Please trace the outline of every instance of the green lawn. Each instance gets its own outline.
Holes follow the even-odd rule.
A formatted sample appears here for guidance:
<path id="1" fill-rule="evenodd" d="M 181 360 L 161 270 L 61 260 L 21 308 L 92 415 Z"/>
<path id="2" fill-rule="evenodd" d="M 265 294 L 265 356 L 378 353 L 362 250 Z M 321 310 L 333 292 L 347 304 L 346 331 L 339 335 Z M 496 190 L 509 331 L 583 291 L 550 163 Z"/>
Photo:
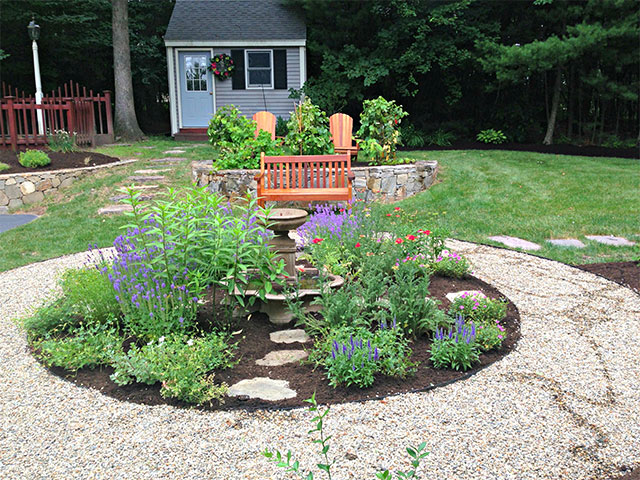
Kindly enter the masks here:
<path id="1" fill-rule="evenodd" d="M 402 205 L 407 210 L 439 212 L 439 224 L 449 230 L 452 237 L 465 240 L 500 245 L 486 238 L 493 235 L 509 235 L 533 241 L 544 247 L 535 254 L 573 264 L 637 259 L 640 253 L 639 248 L 605 246 L 585 239 L 584 235 L 612 234 L 640 242 L 640 162 L 636 160 L 613 158 L 597 158 L 500 151 L 439 151 L 405 153 L 402 157 L 439 161 L 438 181 L 429 191 L 406 200 Z M 578 238 L 588 246 L 584 250 L 553 246 L 544 241 L 549 238 L 570 238 Z"/>
<path id="2" fill-rule="evenodd" d="M 615 234 L 640 242 L 640 163 L 636 160 L 560 156 L 519 152 L 487 151 L 402 152 L 404 158 L 437 160 L 440 166 L 437 182 L 429 191 L 404 201 L 401 205 L 408 211 L 414 210 L 432 221 L 426 212 L 437 212 L 438 223 L 450 231 L 452 238 L 488 243 L 488 236 L 501 234 L 520 237 L 544 245 L 539 255 L 569 263 L 584 263 L 638 259 L 639 247 L 607 247 L 584 239 L 584 234 Z M 0 272 L 37 261 L 85 250 L 90 243 L 109 247 L 127 218 L 122 216 L 108 217 L 96 215 L 98 208 L 109 203 L 108 197 L 117 194 L 117 188 L 128 183 L 126 179 L 134 170 L 153 168 L 148 159 L 165 157 L 163 150 L 186 149 L 186 153 L 178 155 L 194 160 L 209 160 L 215 157 L 215 150 L 208 146 L 195 147 L 193 143 L 154 138 L 131 146 L 101 147 L 98 151 L 123 158 L 137 158 L 136 164 L 101 171 L 96 175 L 85 177 L 54 197 L 49 197 L 33 209 L 47 209 L 39 220 L 0 235 Z M 167 185 L 182 188 L 190 184 L 190 162 L 184 162 L 167 174 Z M 579 237 L 588 247 L 580 250 L 556 247 L 546 244 L 545 238 Z M 419 227 L 430 228 L 421 223 Z"/>

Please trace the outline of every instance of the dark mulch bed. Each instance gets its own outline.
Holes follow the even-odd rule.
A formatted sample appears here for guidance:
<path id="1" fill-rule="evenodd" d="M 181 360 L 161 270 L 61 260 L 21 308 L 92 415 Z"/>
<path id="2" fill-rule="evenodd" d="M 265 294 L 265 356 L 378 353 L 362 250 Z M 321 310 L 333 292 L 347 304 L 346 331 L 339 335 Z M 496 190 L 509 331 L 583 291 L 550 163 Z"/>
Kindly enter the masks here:
<path id="1" fill-rule="evenodd" d="M 488 144 L 472 141 L 458 141 L 447 147 L 431 146 L 426 146 L 416 149 L 405 147 L 400 148 L 403 150 L 498 150 L 519 151 L 576 156 L 605 157 L 631 158 L 635 159 L 640 158 L 640 148 L 636 147 L 630 148 L 611 148 L 596 146 L 585 146 L 562 144 L 547 145 L 539 144 L 530 144 L 506 143 L 498 145 Z"/>
<path id="2" fill-rule="evenodd" d="M 241 362 L 232 368 L 218 373 L 215 379 L 231 385 L 241 380 L 256 377 L 267 377 L 288 380 L 291 388 L 297 391 L 297 397 L 275 403 L 253 399 L 227 398 L 222 406 L 217 405 L 198 407 L 207 410 L 241 408 L 285 408 L 305 405 L 303 400 L 309 398 L 315 391 L 318 402 L 331 404 L 377 398 L 410 391 L 427 389 L 470 376 L 490 364 L 500 359 L 513 350 L 520 337 L 520 317 L 515 305 L 509 303 L 507 317 L 503 323 L 509 333 L 501 351 L 482 354 L 479 365 L 466 373 L 449 370 L 437 370 L 430 367 L 429 356 L 430 337 L 418 338 L 412 345 L 413 351 L 412 360 L 419 363 L 416 375 L 401 379 L 379 376 L 372 387 L 365 389 L 354 387 L 333 389 L 328 383 L 322 369 L 313 370 L 312 365 L 291 364 L 277 367 L 262 367 L 255 364 L 255 360 L 260 359 L 270 351 L 282 349 L 301 349 L 300 344 L 276 344 L 270 341 L 269 333 L 284 328 L 270 323 L 264 314 L 255 314 L 248 320 L 244 320 L 238 328 L 242 330 L 237 355 Z M 54 373 L 78 385 L 94 388 L 117 399 L 150 405 L 166 404 L 183 407 L 189 407 L 182 402 L 161 398 L 159 385 L 150 386 L 139 384 L 120 387 L 111 382 L 109 377 L 113 371 L 110 367 L 94 370 L 82 369 L 75 376 L 60 368 L 53 368 Z M 432 277 L 430 291 L 433 297 L 442 302 L 441 308 L 448 309 L 449 302 L 445 297 L 446 293 L 464 290 L 479 290 L 492 298 L 501 297 L 500 291 L 472 276 L 460 280 L 441 277 Z"/>
<path id="3" fill-rule="evenodd" d="M 94 152 L 78 151 L 66 153 L 49 151 L 44 149 L 51 159 L 51 163 L 47 166 L 36 168 L 24 168 L 18 161 L 18 154 L 10 150 L 0 149 L 0 163 L 4 163 L 9 165 L 9 169 L 0 171 L 0 174 L 17 173 L 37 173 L 55 170 L 103 165 L 120 161 L 120 159 L 99 153 Z"/>
<path id="4" fill-rule="evenodd" d="M 589 272 L 594 273 L 626 286 L 640 294 L 640 262 L 627 261 L 629 262 L 617 262 L 576 265 L 576 267 Z"/>

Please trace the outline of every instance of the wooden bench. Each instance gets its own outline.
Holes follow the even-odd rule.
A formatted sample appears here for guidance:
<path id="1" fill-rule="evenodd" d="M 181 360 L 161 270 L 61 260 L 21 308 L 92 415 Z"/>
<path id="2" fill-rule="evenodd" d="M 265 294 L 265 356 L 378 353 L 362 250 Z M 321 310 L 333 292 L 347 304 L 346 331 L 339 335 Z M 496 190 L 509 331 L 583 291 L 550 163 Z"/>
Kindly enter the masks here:
<path id="1" fill-rule="evenodd" d="M 257 188 L 258 204 L 263 208 L 267 201 L 331 201 L 340 200 L 349 201 L 352 197 L 352 182 L 354 175 L 351 171 L 350 154 L 332 155 L 265 156 L 264 151 L 261 155 L 260 174 L 255 177 L 258 183 Z"/>

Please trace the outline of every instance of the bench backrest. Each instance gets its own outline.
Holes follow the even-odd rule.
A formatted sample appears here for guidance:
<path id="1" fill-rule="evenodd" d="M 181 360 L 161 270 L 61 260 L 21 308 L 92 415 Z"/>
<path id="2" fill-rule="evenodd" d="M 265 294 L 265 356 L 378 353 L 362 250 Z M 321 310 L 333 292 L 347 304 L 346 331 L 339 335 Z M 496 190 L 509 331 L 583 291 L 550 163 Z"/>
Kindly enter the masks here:
<path id="1" fill-rule="evenodd" d="M 306 155 L 284 156 L 266 156 L 263 151 L 261 155 L 261 183 L 262 189 L 312 189 L 335 188 L 349 188 L 349 182 L 348 177 L 351 172 L 350 156 L 346 154 L 340 155 Z"/>
<path id="2" fill-rule="evenodd" d="M 257 138 L 260 130 L 263 130 L 271 134 L 271 139 L 275 141 L 276 131 L 276 119 L 275 115 L 267 111 L 261 111 L 254 114 L 252 118 L 257 124 L 255 132 L 255 138 Z"/>
<path id="3" fill-rule="evenodd" d="M 348 115 L 341 113 L 336 113 L 329 118 L 332 140 L 336 148 L 345 147 L 352 147 L 352 139 L 353 119 Z"/>

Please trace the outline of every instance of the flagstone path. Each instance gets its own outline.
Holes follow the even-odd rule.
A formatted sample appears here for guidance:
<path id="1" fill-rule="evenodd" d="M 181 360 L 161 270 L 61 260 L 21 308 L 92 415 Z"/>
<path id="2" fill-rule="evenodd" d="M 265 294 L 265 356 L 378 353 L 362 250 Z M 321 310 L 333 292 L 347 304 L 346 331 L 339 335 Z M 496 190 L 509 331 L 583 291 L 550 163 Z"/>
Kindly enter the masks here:
<path id="1" fill-rule="evenodd" d="M 523 239 L 510 236 L 500 235 L 488 237 L 488 239 L 502 244 L 511 248 L 516 248 L 528 251 L 537 251 L 542 248 L 539 244 Z M 585 238 L 599 243 L 614 246 L 634 246 L 636 243 L 625 238 L 611 235 L 587 235 Z M 573 248 L 585 248 L 586 245 L 580 240 L 573 238 L 567 238 L 565 239 L 546 239 L 547 242 L 557 246 Z"/>
<path id="2" fill-rule="evenodd" d="M 622 470 L 640 467 L 638 448 L 640 444 L 640 297 L 630 289 L 566 265 L 516 251 L 450 240 L 446 246 L 470 259 L 476 276 L 500 289 L 520 309 L 522 337 L 515 351 L 469 378 L 428 392 L 402 394 L 378 401 L 334 405 L 325 421 L 326 433 L 332 435 L 330 457 L 338 459 L 332 477 L 342 479 L 370 479 L 381 469 L 406 469 L 408 462 L 405 447 L 425 442 L 430 453 L 421 464 L 421 477 L 439 479 L 528 480 L 541 479 L 602 480 L 622 475 Z M 121 402 L 90 389 L 77 386 L 49 373 L 30 355 L 24 335 L 11 319 L 24 315 L 51 293 L 62 270 L 85 263 L 85 252 L 0 273 L 0 469 L 3 480 L 52 478 L 77 479 L 170 479 L 283 480 L 290 477 L 259 455 L 266 447 L 292 451 L 305 469 L 318 463 L 317 448 L 307 435 L 312 416 L 305 408 L 282 411 L 204 411 Z"/>

